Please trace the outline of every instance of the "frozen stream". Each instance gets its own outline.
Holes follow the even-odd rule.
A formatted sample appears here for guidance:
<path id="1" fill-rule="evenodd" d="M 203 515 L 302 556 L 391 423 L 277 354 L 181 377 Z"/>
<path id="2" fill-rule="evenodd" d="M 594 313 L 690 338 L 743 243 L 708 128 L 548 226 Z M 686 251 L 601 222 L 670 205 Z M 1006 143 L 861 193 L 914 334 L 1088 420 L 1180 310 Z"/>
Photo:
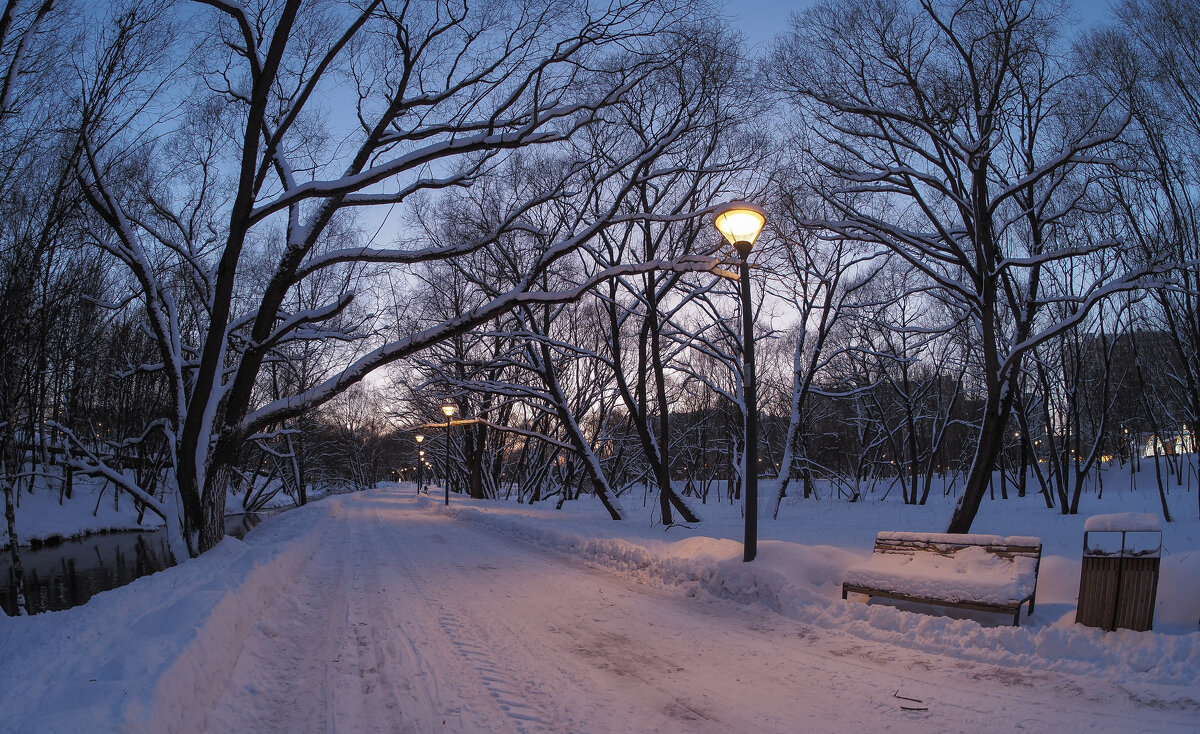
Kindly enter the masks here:
<path id="1" fill-rule="evenodd" d="M 170 567 L 173 563 L 168 547 L 165 529 L 146 531 L 130 531 L 90 535 L 20 550 L 29 610 L 35 614 L 66 609 L 86 603 L 95 594 L 125 585 L 138 578 Z M 0 609 L 9 616 L 16 613 L 16 597 L 11 572 L 11 557 L 5 549 L 0 555 Z M 241 538 L 262 519 L 258 513 L 226 516 L 226 534 Z"/>

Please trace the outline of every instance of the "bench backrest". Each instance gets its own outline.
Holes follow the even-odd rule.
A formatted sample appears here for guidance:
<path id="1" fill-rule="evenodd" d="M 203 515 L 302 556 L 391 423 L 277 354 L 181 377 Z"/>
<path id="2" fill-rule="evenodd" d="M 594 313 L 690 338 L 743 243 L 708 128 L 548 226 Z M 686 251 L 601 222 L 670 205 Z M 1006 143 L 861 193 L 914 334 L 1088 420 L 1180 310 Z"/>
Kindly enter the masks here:
<path id="1" fill-rule="evenodd" d="M 903 554 L 934 553 L 945 556 L 952 556 L 963 549 L 978 547 L 995 556 L 1009 560 L 1019 557 L 1028 557 L 1040 561 L 1042 545 L 1037 538 L 1019 536 L 1007 537 L 988 535 L 976 535 L 924 533 L 880 532 L 876 537 L 874 553 L 885 554 Z"/>

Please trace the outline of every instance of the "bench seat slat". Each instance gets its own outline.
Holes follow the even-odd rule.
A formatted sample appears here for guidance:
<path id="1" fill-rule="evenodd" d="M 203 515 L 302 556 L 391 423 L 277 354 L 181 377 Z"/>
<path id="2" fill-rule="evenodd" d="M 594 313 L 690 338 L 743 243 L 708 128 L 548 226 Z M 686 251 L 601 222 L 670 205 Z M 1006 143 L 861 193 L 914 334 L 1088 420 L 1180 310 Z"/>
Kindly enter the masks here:
<path id="1" fill-rule="evenodd" d="M 925 604 L 933 606 L 942 606 L 956 608 L 962 608 L 976 611 L 1019 614 L 1020 606 L 1030 600 L 1028 598 L 1013 602 L 992 604 L 967 600 L 953 601 L 943 599 L 929 598 L 914 595 L 883 591 L 869 587 L 846 584 L 843 587 L 843 599 L 847 592 L 864 594 L 874 597 L 879 597 Z"/>

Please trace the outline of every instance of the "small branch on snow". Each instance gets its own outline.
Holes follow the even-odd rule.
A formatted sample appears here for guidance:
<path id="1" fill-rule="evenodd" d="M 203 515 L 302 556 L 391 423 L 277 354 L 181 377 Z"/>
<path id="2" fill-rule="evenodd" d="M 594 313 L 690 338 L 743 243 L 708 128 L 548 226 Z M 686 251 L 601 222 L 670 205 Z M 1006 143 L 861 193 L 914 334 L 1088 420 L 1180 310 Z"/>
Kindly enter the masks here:
<path id="1" fill-rule="evenodd" d="M 923 700 L 899 695 L 899 688 L 897 691 L 893 694 L 894 698 L 918 704 L 923 704 Z M 901 704 L 901 710 L 908 711 L 927 711 L 929 706 L 909 706 Z"/>

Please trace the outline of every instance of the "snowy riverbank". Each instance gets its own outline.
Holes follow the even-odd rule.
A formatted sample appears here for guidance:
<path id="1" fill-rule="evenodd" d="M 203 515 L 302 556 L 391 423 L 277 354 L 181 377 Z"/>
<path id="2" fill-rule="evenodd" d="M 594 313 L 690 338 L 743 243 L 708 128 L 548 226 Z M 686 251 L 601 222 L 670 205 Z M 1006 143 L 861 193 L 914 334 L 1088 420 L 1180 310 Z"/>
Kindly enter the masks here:
<path id="1" fill-rule="evenodd" d="M 35 492 L 19 492 L 16 496 L 16 522 L 19 545 L 23 547 L 79 538 L 87 535 L 131 531 L 153 531 L 163 527 L 163 521 L 151 511 L 140 512 L 127 492 L 115 497 L 112 488 L 97 480 L 84 478 L 76 480 L 72 497 L 60 499 L 58 491 L 39 485 Z M 273 496 L 262 509 L 271 510 L 291 508 L 295 505 L 292 498 L 281 492 Z M 241 496 L 229 495 L 226 502 L 227 515 L 243 513 Z M 325 491 L 310 491 L 310 501 L 325 497 Z M 8 547 L 8 541 L 6 533 L 0 532 L 0 550 Z"/>
<path id="2" fill-rule="evenodd" d="M 94 481 L 77 481 L 71 498 L 60 501 L 58 492 L 41 486 L 33 493 L 23 491 L 16 493 L 16 523 L 19 546 L 81 537 L 89 534 L 138 530 L 155 530 L 163 526 L 161 519 L 149 510 L 140 515 L 131 497 L 123 492 L 116 500 L 111 489 L 101 492 L 102 484 Z M 8 548 L 8 539 L 6 533 L 0 533 L 0 548 Z"/>

